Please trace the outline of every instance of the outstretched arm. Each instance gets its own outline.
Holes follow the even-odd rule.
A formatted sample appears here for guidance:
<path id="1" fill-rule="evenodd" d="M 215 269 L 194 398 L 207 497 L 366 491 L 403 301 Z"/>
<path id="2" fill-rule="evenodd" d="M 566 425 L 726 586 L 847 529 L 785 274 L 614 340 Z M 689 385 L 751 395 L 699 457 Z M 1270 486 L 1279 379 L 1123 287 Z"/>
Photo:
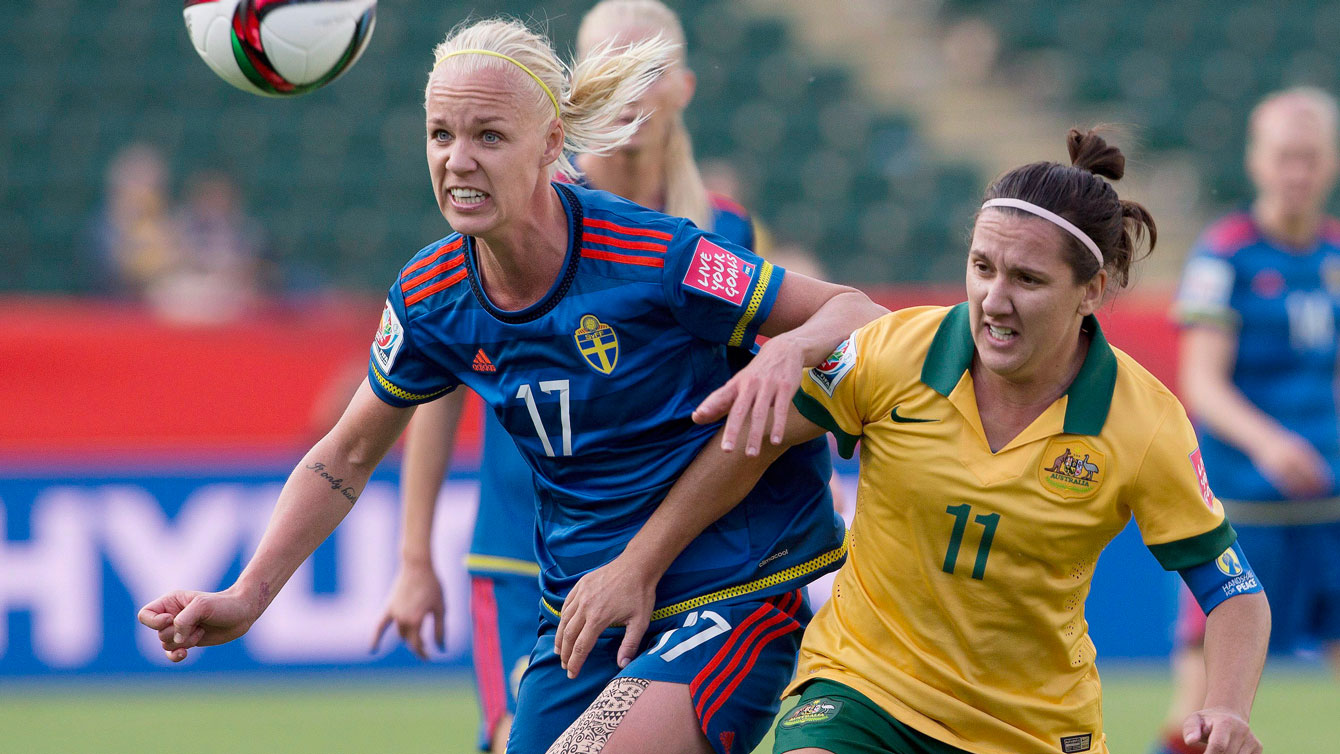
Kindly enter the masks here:
<path id="1" fill-rule="evenodd" d="M 438 496 L 453 453 L 460 418 L 464 407 L 465 390 L 458 390 L 418 408 L 407 432 L 400 478 L 402 508 L 400 565 L 382 617 L 373 635 L 371 651 L 375 652 L 386 629 L 394 622 L 399 636 L 420 659 L 428 659 L 422 635 L 423 624 L 430 614 L 434 620 L 434 640 L 440 651 L 445 649 L 445 603 L 441 583 L 435 571 L 431 550 L 431 538 Z"/>
<path id="2" fill-rule="evenodd" d="M 1207 690 L 1204 708 L 1188 716 L 1183 724 L 1184 741 L 1189 744 L 1206 744 L 1206 754 L 1260 754 L 1263 745 L 1251 731 L 1248 720 L 1265 661 L 1271 622 L 1270 611 L 1265 593 L 1257 592 L 1231 597 L 1214 608 L 1207 617 L 1204 650 Z"/>
<path id="3" fill-rule="evenodd" d="M 364 381 L 336 426 L 308 452 L 292 473 L 281 492 L 270 521 L 254 556 L 233 585 L 220 593 L 177 591 L 164 595 L 140 609 L 138 620 L 158 633 L 166 654 L 174 662 L 183 660 L 191 647 L 220 644 L 242 636 L 263 612 L 297 568 L 338 525 L 362 492 L 371 473 L 399 436 L 413 412 L 413 408 L 394 408 L 379 400 Z"/>
<path id="4" fill-rule="evenodd" d="M 650 621 L 658 580 L 689 543 L 711 524 L 741 502 L 769 466 L 790 446 L 820 436 L 824 430 L 793 411 L 778 443 L 766 446 L 756 455 L 745 455 L 723 449 L 720 441 L 709 442 L 674 484 L 667 496 L 618 557 L 581 578 L 565 599 L 554 645 L 570 678 L 575 678 L 601 632 L 613 624 L 627 627 L 617 657 L 621 668 L 633 658 Z"/>

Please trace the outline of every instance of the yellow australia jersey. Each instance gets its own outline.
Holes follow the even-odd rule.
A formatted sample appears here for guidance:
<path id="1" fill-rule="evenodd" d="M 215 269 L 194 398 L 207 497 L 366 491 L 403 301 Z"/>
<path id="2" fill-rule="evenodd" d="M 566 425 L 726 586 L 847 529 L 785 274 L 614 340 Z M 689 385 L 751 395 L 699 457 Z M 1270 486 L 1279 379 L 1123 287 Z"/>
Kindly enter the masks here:
<path id="1" fill-rule="evenodd" d="M 969 369 L 974 351 L 966 305 L 901 309 L 859 329 L 823 365 L 809 372 L 794 402 L 803 415 L 834 433 L 846 458 L 860 439 L 861 470 L 849 558 L 837 576 L 831 598 L 805 633 L 797 676 L 788 693 L 814 678 L 832 679 L 865 694 L 902 723 L 959 749 L 980 754 L 1105 752 L 1099 681 L 1083 609 L 1098 555 L 1134 515 L 1146 545 L 1166 570 L 1214 561 L 1236 537 L 1206 482 L 1195 436 L 1179 400 L 1130 357 L 1109 345 L 1092 316 L 1083 325 L 1092 338 L 1085 361 L 1070 389 L 1000 451 L 990 452 L 981 422 Z"/>

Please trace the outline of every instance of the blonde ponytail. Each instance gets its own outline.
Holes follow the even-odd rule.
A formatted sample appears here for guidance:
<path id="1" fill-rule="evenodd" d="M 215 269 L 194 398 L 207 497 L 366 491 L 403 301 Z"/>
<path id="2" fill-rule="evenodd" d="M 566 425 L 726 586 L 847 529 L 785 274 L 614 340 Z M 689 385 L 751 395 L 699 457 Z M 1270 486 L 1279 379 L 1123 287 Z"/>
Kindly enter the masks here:
<path id="1" fill-rule="evenodd" d="M 576 65 L 572 73 L 571 85 L 562 98 L 567 152 L 606 155 L 625 143 L 636 133 L 647 115 L 641 114 L 630 123 L 616 125 L 625 110 L 640 99 L 666 69 L 675 64 L 680 46 L 658 36 L 616 49 L 612 42 L 603 45 Z M 559 170 L 571 178 L 579 174 L 566 154 L 559 161 Z"/>
<path id="2" fill-rule="evenodd" d="M 529 83 L 535 94 L 535 106 L 549 113 L 556 109 L 565 134 L 564 152 L 549 169 L 573 179 L 579 175 L 568 154 L 608 154 L 634 136 L 644 117 L 619 126 L 620 114 L 644 95 L 658 77 L 678 60 L 680 46 L 659 36 L 616 49 L 609 45 L 572 68 L 559 59 L 548 39 L 515 20 L 491 19 L 457 27 L 434 50 L 435 67 L 442 63 L 476 71 L 488 67 L 511 67 L 535 80 Z M 555 109 L 551 96 L 558 101 Z"/>
<path id="3" fill-rule="evenodd" d="M 656 32 L 661 37 L 679 45 L 675 65 L 684 65 L 684 30 L 676 13 L 659 0 L 603 0 L 590 9 L 583 18 L 578 34 L 578 51 L 584 61 L 605 51 L 609 46 L 600 46 L 595 40 L 608 37 L 614 29 L 641 28 Z M 700 227 L 709 230 L 713 229 L 713 215 L 710 197 L 695 161 L 690 136 L 680 113 L 671 125 L 665 156 L 665 213 L 688 218 Z"/>

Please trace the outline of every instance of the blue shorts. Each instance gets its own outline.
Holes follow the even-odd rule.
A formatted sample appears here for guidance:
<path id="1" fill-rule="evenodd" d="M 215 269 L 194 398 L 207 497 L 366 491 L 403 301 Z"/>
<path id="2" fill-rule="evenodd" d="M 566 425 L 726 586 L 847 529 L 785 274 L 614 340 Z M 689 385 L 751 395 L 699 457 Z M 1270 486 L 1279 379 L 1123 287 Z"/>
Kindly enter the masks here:
<path id="1" fill-rule="evenodd" d="M 507 749 L 508 754 L 542 754 L 588 707 L 612 679 L 620 676 L 687 685 L 702 732 L 718 754 L 748 754 L 764 738 L 780 707 L 780 694 L 794 675 L 801 636 L 813 614 L 802 589 L 762 599 L 709 604 L 695 610 L 652 622 L 643 641 L 640 654 L 621 671 L 616 664 L 622 629 L 609 629 L 601 635 L 577 678 L 569 681 L 553 648 L 556 626 L 546 620 L 522 680 L 517 711 Z"/>
<path id="2" fill-rule="evenodd" d="M 1340 640 L 1340 522 L 1292 526 L 1266 526 L 1234 525 L 1241 546 L 1265 590 L 1272 612 L 1271 653 L 1294 653 L 1311 641 L 1331 642 Z"/>
<path id="3" fill-rule="evenodd" d="M 536 642 L 540 624 L 539 608 L 541 597 L 538 578 L 518 575 L 487 575 L 471 574 L 472 652 L 476 685 L 480 703 L 481 720 L 478 744 L 481 751 L 490 751 L 493 734 L 504 715 L 515 715 L 518 686 Z"/>

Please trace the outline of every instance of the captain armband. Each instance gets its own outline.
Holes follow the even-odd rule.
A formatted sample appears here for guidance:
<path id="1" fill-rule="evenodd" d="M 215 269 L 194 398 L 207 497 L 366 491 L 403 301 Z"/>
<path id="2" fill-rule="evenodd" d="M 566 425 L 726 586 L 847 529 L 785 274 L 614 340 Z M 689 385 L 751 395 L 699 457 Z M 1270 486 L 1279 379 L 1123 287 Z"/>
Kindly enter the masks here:
<path id="1" fill-rule="evenodd" d="M 1235 542 L 1214 560 L 1179 570 L 1180 574 L 1205 614 L 1209 614 L 1216 606 L 1233 596 L 1264 591 L 1239 545 Z"/>

